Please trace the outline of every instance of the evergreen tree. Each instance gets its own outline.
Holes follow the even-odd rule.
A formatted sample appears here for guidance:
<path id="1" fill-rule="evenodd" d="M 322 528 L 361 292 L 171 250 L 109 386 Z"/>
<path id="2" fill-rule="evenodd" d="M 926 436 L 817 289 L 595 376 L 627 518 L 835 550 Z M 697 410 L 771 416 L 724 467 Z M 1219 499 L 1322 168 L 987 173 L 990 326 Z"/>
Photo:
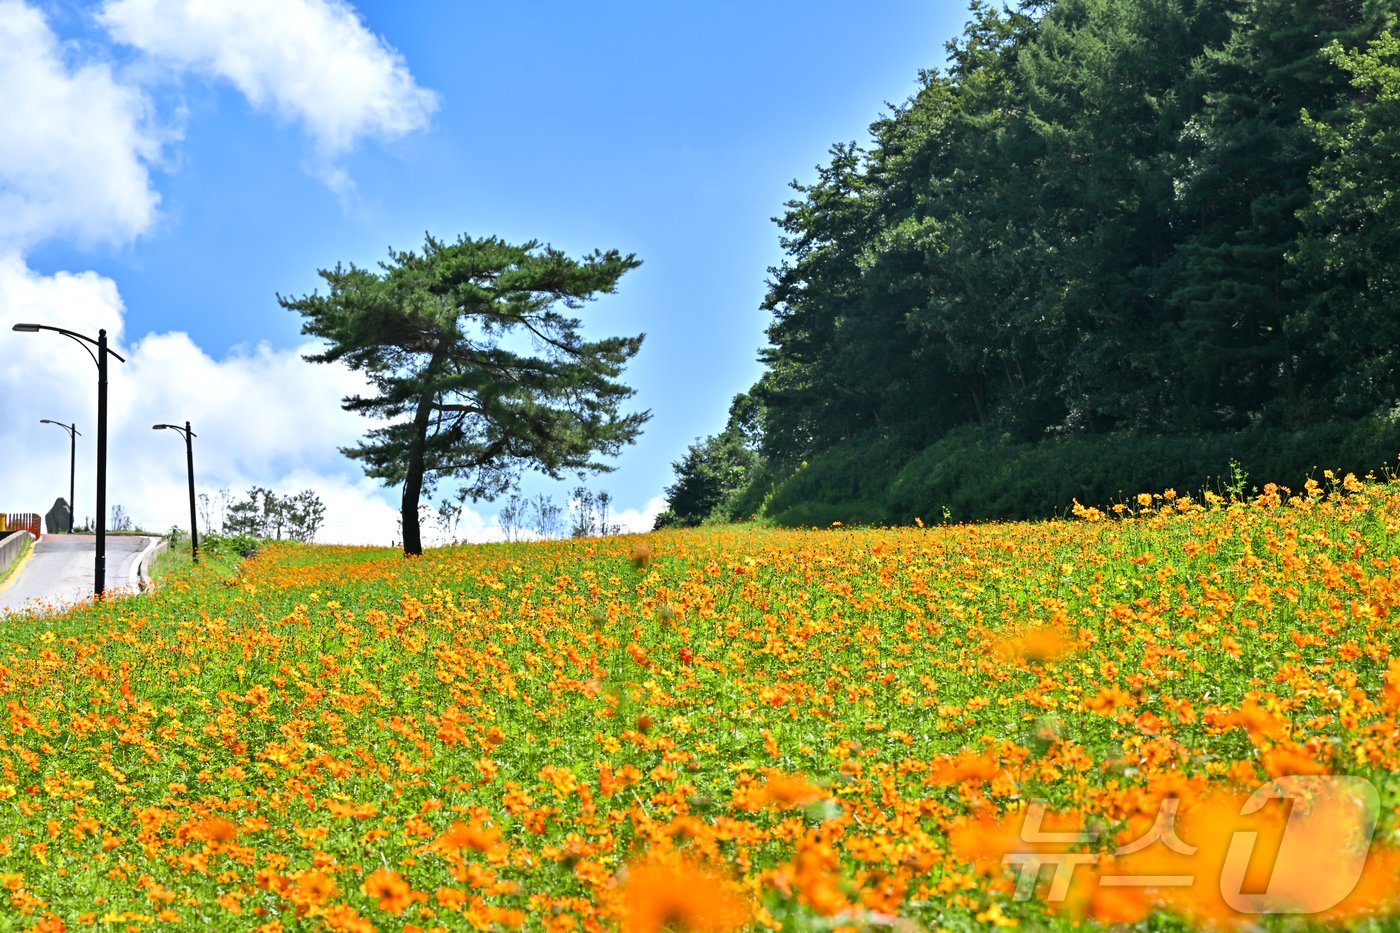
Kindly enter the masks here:
<path id="1" fill-rule="evenodd" d="M 578 261 L 534 241 L 516 245 L 494 238 L 442 242 L 428 235 L 422 253 L 392 251 L 380 274 L 353 266 L 320 271 L 330 291 L 278 302 L 304 316 L 303 332 L 327 341 L 327 348 L 306 358 L 318 362 L 340 361 L 365 375 L 376 394 L 346 398 L 344 408 L 389 421 L 344 453 L 364 463 L 367 474 L 389 485 L 401 485 L 404 553 L 421 554 L 419 500 L 441 478 L 460 478 L 463 496 L 490 499 L 513 486 L 522 468 L 533 467 L 557 479 L 564 470 L 608 470 L 595 456 L 614 454 L 637 437 L 649 413 L 624 414 L 619 407 L 634 392 L 616 379 L 641 346 L 642 336 L 585 340 L 579 332 L 579 321 L 560 310 L 574 311 L 598 293 L 612 293 L 621 275 L 641 264 L 631 255 L 595 252 Z"/>
<path id="2" fill-rule="evenodd" d="M 761 437 L 762 406 L 752 396 L 742 393 L 733 400 L 725 429 L 718 434 L 692 444 L 682 458 L 672 464 L 676 479 L 665 491 L 668 507 L 658 518 L 655 527 L 695 526 L 713 517 L 728 519 L 746 517 L 732 514 L 723 514 L 734 498 L 758 475 L 763 463 L 758 447 Z"/>
<path id="3" fill-rule="evenodd" d="M 769 369 L 755 391 L 771 413 L 767 440 L 771 455 L 783 460 L 798 461 L 805 452 L 835 442 L 862 423 L 867 412 L 862 391 L 870 380 L 843 381 L 837 358 L 844 349 L 841 331 L 848 307 L 859 298 L 861 273 L 856 259 L 872 231 L 868 222 L 867 185 L 862 166 L 862 153 L 853 143 L 833 146 L 831 164 L 819 167 L 819 179 L 812 185 L 791 184 L 804 197 L 788 202 L 785 217 L 777 221 L 784 232 L 782 243 L 790 258 L 770 271 L 769 291 L 763 305 L 775 318 L 767 331 L 772 348 L 759 354 Z"/>
<path id="4" fill-rule="evenodd" d="M 1198 61 L 1205 102 L 1185 133 L 1179 179 L 1180 213 L 1195 229 L 1183 243 L 1169 298 L 1181 317 L 1171 337 L 1182 363 L 1177 388 L 1178 410 L 1205 427 L 1240 427 L 1275 413 L 1285 421 L 1315 421 L 1327 416 L 1326 405 L 1317 410 L 1308 373 L 1299 373 L 1300 347 L 1290 339 L 1285 323 L 1298 315 L 1306 301 L 1305 290 L 1286 260 L 1301 234 L 1300 212 L 1309 201 L 1309 176 L 1322 157 L 1319 145 L 1303 122 L 1302 113 L 1328 114 L 1342 101 L 1346 77 L 1330 63 L 1325 51 L 1333 41 L 1353 46 L 1365 31 L 1362 4 L 1348 0 L 1246 0 L 1233 12 L 1230 38 Z"/>
<path id="5" fill-rule="evenodd" d="M 1365 49 L 1349 53 L 1339 42 L 1326 49 L 1327 57 L 1349 76 L 1353 91 L 1349 100 L 1327 120 L 1305 114 L 1304 123 L 1325 154 L 1311 173 L 1310 201 L 1301 213 L 1305 233 L 1293 256 L 1307 297 L 1303 307 L 1289 323 L 1291 335 L 1326 379 L 1319 393 L 1350 415 L 1388 408 L 1400 400 L 1400 189 L 1393 169 L 1400 164 L 1400 34 L 1387 30 Z"/>

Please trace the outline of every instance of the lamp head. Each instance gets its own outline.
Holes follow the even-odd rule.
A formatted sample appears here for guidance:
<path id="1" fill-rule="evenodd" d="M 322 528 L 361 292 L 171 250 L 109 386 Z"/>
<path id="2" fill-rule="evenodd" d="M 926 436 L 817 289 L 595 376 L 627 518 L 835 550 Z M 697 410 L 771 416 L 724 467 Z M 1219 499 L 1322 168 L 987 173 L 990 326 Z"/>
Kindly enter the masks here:
<path id="1" fill-rule="evenodd" d="M 55 422 L 54 422 L 49 419 L 42 419 L 41 418 L 40 423 L 57 423 Z"/>
<path id="2" fill-rule="evenodd" d="M 170 425 L 162 424 L 153 425 L 153 430 L 160 430 L 167 429 Z"/>
<path id="3" fill-rule="evenodd" d="M 13 325 L 12 330 L 18 332 L 37 333 L 40 329 L 40 325 L 28 323 L 18 323 Z"/>

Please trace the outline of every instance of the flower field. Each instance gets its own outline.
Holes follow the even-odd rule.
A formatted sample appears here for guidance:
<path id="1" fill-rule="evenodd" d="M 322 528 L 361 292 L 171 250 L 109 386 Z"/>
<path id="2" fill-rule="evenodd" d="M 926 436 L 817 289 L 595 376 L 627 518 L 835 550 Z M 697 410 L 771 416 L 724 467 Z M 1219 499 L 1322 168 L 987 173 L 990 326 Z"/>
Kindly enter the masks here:
<path id="1" fill-rule="evenodd" d="M 1292 493 L 1272 487 L 1250 501 L 1197 503 L 1169 491 L 1106 514 L 1080 507 L 1068 521 L 877 530 L 716 529 L 580 541 L 445 548 L 412 560 L 381 550 L 271 545 L 230 576 L 182 570 L 152 594 L 11 623 L 0 635 L 0 929 L 433 930 L 771 929 L 1060 927 L 1141 922 L 1153 929 L 1331 926 L 1387 930 L 1396 904 L 1400 678 L 1394 615 L 1400 602 L 1400 485 L 1346 479 Z M 1256 791 L 1300 777 L 1322 778 L 1308 799 L 1250 809 Z M 1337 899 L 1322 880 L 1341 876 L 1348 852 L 1357 870 Z M 1230 848 L 1245 834 L 1255 843 L 1240 859 Z M 1360 804 L 1336 787 L 1373 789 Z"/>

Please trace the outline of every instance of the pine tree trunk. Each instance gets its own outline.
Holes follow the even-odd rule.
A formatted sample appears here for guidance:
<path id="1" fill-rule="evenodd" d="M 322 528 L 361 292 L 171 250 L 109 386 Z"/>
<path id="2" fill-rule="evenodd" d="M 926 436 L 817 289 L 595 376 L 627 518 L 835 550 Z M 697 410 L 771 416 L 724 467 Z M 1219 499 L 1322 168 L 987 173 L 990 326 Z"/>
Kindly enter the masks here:
<path id="1" fill-rule="evenodd" d="M 420 458 L 417 474 L 412 473 L 413 463 L 409 465 L 410 473 L 405 483 L 401 508 L 401 513 L 403 532 L 403 547 L 405 555 L 421 555 L 422 549 L 418 510 L 422 481 Z"/>
<path id="2" fill-rule="evenodd" d="M 421 555 L 422 549 L 419 510 L 424 471 L 424 454 L 427 430 L 432 411 L 432 396 L 428 395 L 421 400 L 415 415 L 414 428 L 408 452 L 408 460 L 401 507 L 401 514 L 403 530 L 403 546 L 405 555 Z"/>

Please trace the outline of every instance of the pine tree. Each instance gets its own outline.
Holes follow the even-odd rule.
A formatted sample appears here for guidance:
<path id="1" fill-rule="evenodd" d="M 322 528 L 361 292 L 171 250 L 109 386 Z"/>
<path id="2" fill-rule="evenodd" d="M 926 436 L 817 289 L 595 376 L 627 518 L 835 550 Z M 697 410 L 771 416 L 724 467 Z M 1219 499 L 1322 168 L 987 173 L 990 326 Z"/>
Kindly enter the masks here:
<path id="1" fill-rule="evenodd" d="M 364 374 L 377 393 L 345 398 L 344 408 L 389 422 L 343 453 L 364 463 L 367 474 L 391 486 L 401 485 L 404 553 L 421 554 L 419 501 L 441 478 L 458 477 L 461 497 L 489 499 L 513 487 L 522 469 L 534 468 L 556 479 L 566 470 L 608 470 L 595 456 L 614 454 L 637 437 L 649 413 L 623 413 L 619 408 L 634 391 L 616 380 L 642 343 L 643 335 L 586 340 L 579 332 L 580 322 L 559 309 L 575 312 L 598 293 L 613 293 L 620 276 L 641 264 L 633 255 L 595 252 L 578 261 L 535 241 L 514 245 L 493 237 L 445 243 L 429 235 L 421 253 L 392 251 L 380 274 L 350 265 L 319 272 L 331 291 L 278 302 L 304 316 L 303 332 L 327 341 L 326 350 L 306 357 L 315 363 L 340 361 Z"/>

